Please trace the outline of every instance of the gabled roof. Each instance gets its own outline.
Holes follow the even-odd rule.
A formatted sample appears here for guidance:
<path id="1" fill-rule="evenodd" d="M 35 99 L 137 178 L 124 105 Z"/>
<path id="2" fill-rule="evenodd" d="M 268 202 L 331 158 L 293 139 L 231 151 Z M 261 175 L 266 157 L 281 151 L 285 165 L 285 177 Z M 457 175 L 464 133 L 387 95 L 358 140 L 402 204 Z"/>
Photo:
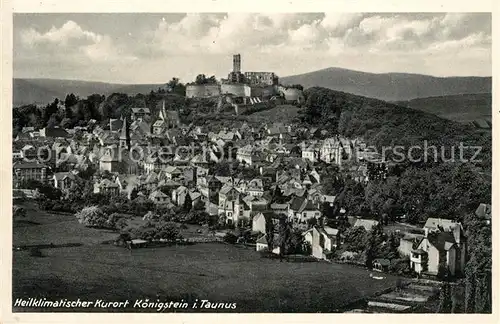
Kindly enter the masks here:
<path id="1" fill-rule="evenodd" d="M 139 113 L 144 113 L 149 114 L 151 113 L 149 108 L 131 108 L 131 109 L 134 114 Z"/>
<path id="2" fill-rule="evenodd" d="M 156 190 L 152 192 L 149 197 L 150 199 L 159 198 L 166 198 L 169 196 L 163 193 L 163 192 L 159 190 Z"/>
<path id="3" fill-rule="evenodd" d="M 294 197 L 290 203 L 290 209 L 295 211 L 299 211 L 300 210 L 302 206 L 306 204 L 306 199 L 302 197 Z"/>
<path id="4" fill-rule="evenodd" d="M 65 178 L 74 179 L 74 175 L 70 172 L 58 172 L 54 174 L 53 178 L 54 178 L 58 181 L 64 180 Z"/>
<path id="5" fill-rule="evenodd" d="M 13 168 L 16 169 L 22 169 L 43 168 L 47 168 L 47 166 L 38 162 L 39 161 L 34 161 L 36 162 L 16 162 L 13 164 Z"/>
<path id="6" fill-rule="evenodd" d="M 379 222 L 375 220 L 365 219 L 357 219 L 353 227 L 363 227 L 368 231 L 369 231 L 373 228 L 371 227 L 378 226 Z"/>
<path id="7" fill-rule="evenodd" d="M 324 226 L 323 229 L 327 234 L 331 236 L 335 236 L 338 235 L 339 231 L 338 229 L 333 228 L 326 226 Z"/>
<path id="8" fill-rule="evenodd" d="M 451 249 L 456 243 L 455 239 L 452 233 L 450 232 L 441 232 L 437 233 L 430 233 L 427 237 L 429 243 L 435 247 L 440 251 L 447 251 Z"/>
<path id="9" fill-rule="evenodd" d="M 436 230 L 440 228 L 441 228 L 445 231 L 449 231 L 453 230 L 456 226 L 460 226 L 461 228 L 461 224 L 452 220 L 447 219 L 435 218 L 428 218 L 423 228 L 427 228 L 431 230 Z"/>

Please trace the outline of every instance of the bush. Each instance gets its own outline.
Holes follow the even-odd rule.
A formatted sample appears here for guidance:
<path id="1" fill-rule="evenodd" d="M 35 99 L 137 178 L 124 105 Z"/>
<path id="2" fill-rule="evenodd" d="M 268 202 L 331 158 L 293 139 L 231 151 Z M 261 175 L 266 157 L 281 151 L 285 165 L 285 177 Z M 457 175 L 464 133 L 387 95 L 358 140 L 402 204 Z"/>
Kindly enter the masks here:
<path id="1" fill-rule="evenodd" d="M 99 227 L 103 228 L 107 226 L 108 216 L 98 207 L 96 206 L 84 207 L 80 212 L 75 215 L 80 223 L 88 227 Z"/>
<path id="2" fill-rule="evenodd" d="M 237 242 L 238 238 L 237 236 L 232 233 L 227 233 L 224 237 L 224 242 L 231 244 L 235 244 Z"/>
<path id="3" fill-rule="evenodd" d="M 389 269 L 390 272 L 398 274 L 409 274 L 411 273 L 410 262 L 408 258 L 403 258 L 399 259 L 393 259 L 390 264 Z"/>

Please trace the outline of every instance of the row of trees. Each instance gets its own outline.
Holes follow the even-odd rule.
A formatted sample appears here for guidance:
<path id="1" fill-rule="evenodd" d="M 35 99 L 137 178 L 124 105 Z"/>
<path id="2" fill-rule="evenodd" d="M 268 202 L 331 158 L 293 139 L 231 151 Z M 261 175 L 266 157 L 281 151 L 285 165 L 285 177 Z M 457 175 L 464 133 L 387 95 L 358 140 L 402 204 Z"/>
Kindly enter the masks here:
<path id="1" fill-rule="evenodd" d="M 34 104 L 17 107 L 13 108 L 13 132 L 15 137 L 21 132 L 23 127 L 33 127 L 37 129 L 58 126 L 65 128 L 72 128 L 75 126 L 86 126 L 89 120 L 94 119 L 99 122 L 107 123 L 110 118 L 118 118 L 122 117 L 130 118 L 132 107 L 146 107 L 151 109 L 153 116 L 157 114 L 160 101 L 165 100 L 167 109 L 177 109 L 185 107 L 189 104 L 185 97 L 186 85 L 180 82 L 179 78 L 174 77 L 166 84 L 164 88 L 160 88 L 156 91 L 152 91 L 148 94 L 139 94 L 132 96 L 122 93 L 115 93 L 111 94 L 107 97 L 101 94 L 95 94 L 85 97 L 80 97 L 73 93 L 67 94 L 65 98 L 61 100 L 57 98 L 52 102 L 40 108 Z M 214 77 L 211 77 L 202 82 L 212 83 Z"/>

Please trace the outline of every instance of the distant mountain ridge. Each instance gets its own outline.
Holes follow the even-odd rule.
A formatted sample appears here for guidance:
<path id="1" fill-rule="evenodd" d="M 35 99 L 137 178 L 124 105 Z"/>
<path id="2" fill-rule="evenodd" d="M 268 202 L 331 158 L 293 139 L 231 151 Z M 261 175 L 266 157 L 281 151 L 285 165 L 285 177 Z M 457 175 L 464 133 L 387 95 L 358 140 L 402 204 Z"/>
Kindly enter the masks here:
<path id="1" fill-rule="evenodd" d="M 116 92 L 130 95 L 134 95 L 140 93 L 148 93 L 152 90 L 156 90 L 165 84 L 121 84 L 91 81 L 52 79 L 31 79 L 13 78 L 13 105 L 17 106 L 29 104 L 47 104 L 57 98 L 64 100 L 67 94 L 72 93 L 81 97 L 86 97 L 93 94 L 100 94 L 109 95 Z"/>
<path id="2" fill-rule="evenodd" d="M 399 73 L 391 73 L 377 74 L 338 68 L 328 68 L 299 75 L 282 77 L 280 80 L 282 84 L 302 84 L 306 89 L 317 86 L 339 91 L 392 102 L 399 101 L 406 101 L 418 98 L 470 94 L 492 93 L 492 77 L 437 77 L 419 74 Z M 107 95 L 117 92 L 133 95 L 140 93 L 148 93 L 152 90 L 156 90 L 165 84 L 120 84 L 103 82 L 53 79 L 37 79 L 13 78 L 13 104 L 16 106 L 34 103 L 39 104 L 46 104 L 57 98 L 64 99 L 67 94 L 74 93 L 81 97 L 85 97 L 95 93 Z"/>
<path id="3" fill-rule="evenodd" d="M 317 86 L 377 99 L 388 101 L 398 101 L 409 100 L 417 98 L 465 94 L 492 93 L 492 77 L 437 77 L 419 74 L 401 73 L 387 73 L 379 74 L 363 72 L 339 68 L 327 68 L 303 74 L 288 76 L 280 78 L 280 82 L 284 84 L 301 84 L 305 88 L 309 88 Z"/>

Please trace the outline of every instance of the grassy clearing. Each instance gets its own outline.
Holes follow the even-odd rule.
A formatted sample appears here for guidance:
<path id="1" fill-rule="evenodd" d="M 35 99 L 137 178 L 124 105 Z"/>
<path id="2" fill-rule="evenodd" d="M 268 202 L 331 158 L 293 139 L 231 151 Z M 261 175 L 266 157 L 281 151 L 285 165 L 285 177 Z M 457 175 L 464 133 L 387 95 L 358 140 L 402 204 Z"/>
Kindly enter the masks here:
<path id="1" fill-rule="evenodd" d="M 312 262 L 305 263 L 285 262 L 263 258 L 253 248 L 248 248 L 215 243 L 130 250 L 99 243 L 117 237 L 115 232 L 86 228 L 78 223 L 73 215 L 54 215 L 31 208 L 24 222 L 14 224 L 14 245 L 54 244 L 59 245 L 78 243 L 83 245 L 43 249 L 43 257 L 31 257 L 29 251 L 15 251 L 13 257 L 13 298 L 45 297 L 51 300 L 63 298 L 73 299 L 82 298 L 87 300 L 102 299 L 113 301 L 147 298 L 166 300 L 180 300 L 207 299 L 214 302 L 237 302 L 237 312 L 332 312 L 346 304 L 395 285 L 396 277 L 387 275 L 385 280 L 373 280 L 365 269 L 346 265 Z M 184 236 L 197 236 L 198 226 L 190 226 L 183 232 Z M 18 308 L 13 311 L 44 311 L 40 309 Z M 90 309 L 90 311 L 114 311 L 99 309 Z M 89 311 L 89 309 L 78 309 L 74 311 Z"/>
<path id="2" fill-rule="evenodd" d="M 13 298 L 25 297 L 76 298 L 84 296 L 90 300 L 101 298 L 111 300 L 154 298 L 173 300 L 193 298 L 206 299 L 218 302 L 236 302 L 238 312 L 270 311 L 275 312 L 330 312 L 355 299 L 370 295 L 395 284 L 396 278 L 389 276 L 384 281 L 372 280 L 366 270 L 345 265 L 321 263 L 291 263 L 262 258 L 254 250 L 221 244 L 198 244 L 198 245 L 129 250 L 107 245 L 98 245 L 44 250 L 44 258 L 33 258 L 25 251 L 15 253 L 13 272 Z"/>

